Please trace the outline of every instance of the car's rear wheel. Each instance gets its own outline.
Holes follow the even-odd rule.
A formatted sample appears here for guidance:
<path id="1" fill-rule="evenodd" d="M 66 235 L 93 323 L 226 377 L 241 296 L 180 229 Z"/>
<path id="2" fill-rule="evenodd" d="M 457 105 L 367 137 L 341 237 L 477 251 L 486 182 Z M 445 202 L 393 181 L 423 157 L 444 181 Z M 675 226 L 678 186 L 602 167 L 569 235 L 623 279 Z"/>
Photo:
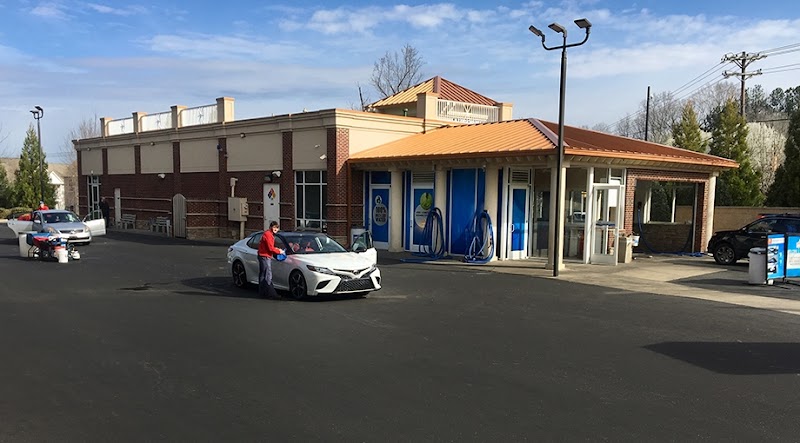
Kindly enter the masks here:
<path id="1" fill-rule="evenodd" d="M 245 269 L 241 261 L 235 261 L 232 267 L 232 274 L 233 282 L 236 287 L 243 288 L 247 285 L 248 281 Z"/>
<path id="2" fill-rule="evenodd" d="M 297 300 L 301 300 L 307 296 L 307 284 L 302 272 L 296 270 L 290 274 L 289 279 L 289 290 L 291 297 Z"/>
<path id="3" fill-rule="evenodd" d="M 721 243 L 715 247 L 713 252 L 713 256 L 716 262 L 723 265 L 728 265 L 732 264 L 736 262 L 735 252 L 732 246 L 728 243 Z"/>

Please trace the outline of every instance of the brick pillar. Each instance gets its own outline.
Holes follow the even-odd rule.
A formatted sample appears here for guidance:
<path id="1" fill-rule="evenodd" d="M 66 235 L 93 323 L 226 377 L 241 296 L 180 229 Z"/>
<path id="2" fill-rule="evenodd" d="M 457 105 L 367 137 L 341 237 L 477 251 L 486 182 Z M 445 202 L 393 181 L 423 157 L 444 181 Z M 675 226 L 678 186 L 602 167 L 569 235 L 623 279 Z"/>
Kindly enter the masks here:
<path id="1" fill-rule="evenodd" d="M 294 206 L 295 197 L 293 159 L 293 131 L 284 131 L 282 135 L 283 164 L 282 171 L 282 175 L 280 178 L 280 212 L 281 224 L 285 230 L 294 230 L 296 226 L 295 216 L 296 212 Z"/>
<path id="2" fill-rule="evenodd" d="M 227 213 L 227 198 L 229 194 L 229 176 L 227 170 L 227 138 L 219 138 L 217 146 L 218 156 L 218 199 L 221 203 L 218 204 L 218 237 L 228 238 L 231 235 L 228 224 Z"/>
<path id="3" fill-rule="evenodd" d="M 77 156 L 77 174 L 78 198 L 77 207 L 75 208 L 79 215 L 87 213 L 82 211 L 82 209 L 88 207 L 88 187 L 86 179 L 82 172 L 82 150 L 77 150 L 76 154 Z"/>
<path id="4" fill-rule="evenodd" d="M 181 193 L 181 172 L 180 149 L 180 142 L 172 142 L 173 154 L 173 172 L 172 176 L 173 180 L 173 195 Z M 188 226 L 188 220 L 187 223 Z"/>
<path id="5" fill-rule="evenodd" d="M 100 195 L 101 198 L 108 194 L 109 179 L 108 168 L 108 148 L 102 148 L 102 167 L 103 169 L 101 178 Z"/>
<path id="6" fill-rule="evenodd" d="M 349 129 L 343 128 L 327 128 L 327 198 L 327 233 L 339 241 L 345 244 L 349 243 L 349 226 L 347 226 L 346 209 L 348 188 L 347 187 L 346 169 L 345 164 L 349 156 Z"/>

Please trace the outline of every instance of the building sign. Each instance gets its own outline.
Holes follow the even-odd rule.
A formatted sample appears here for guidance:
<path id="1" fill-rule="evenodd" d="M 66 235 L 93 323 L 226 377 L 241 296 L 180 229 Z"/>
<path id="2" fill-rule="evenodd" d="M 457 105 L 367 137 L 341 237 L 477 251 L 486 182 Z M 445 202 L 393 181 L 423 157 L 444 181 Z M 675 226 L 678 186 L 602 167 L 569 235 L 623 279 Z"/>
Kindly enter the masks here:
<path id="1" fill-rule="evenodd" d="M 373 223 L 378 226 L 384 226 L 388 221 L 388 211 L 387 207 L 383 203 L 383 199 L 381 195 L 377 195 L 375 198 L 375 204 L 373 208 Z"/>
<path id="2" fill-rule="evenodd" d="M 433 188 L 415 188 L 413 198 L 414 198 L 413 213 L 414 226 L 413 235 L 413 243 L 417 245 L 421 245 L 425 243 L 426 239 L 424 234 L 428 215 L 433 205 Z"/>

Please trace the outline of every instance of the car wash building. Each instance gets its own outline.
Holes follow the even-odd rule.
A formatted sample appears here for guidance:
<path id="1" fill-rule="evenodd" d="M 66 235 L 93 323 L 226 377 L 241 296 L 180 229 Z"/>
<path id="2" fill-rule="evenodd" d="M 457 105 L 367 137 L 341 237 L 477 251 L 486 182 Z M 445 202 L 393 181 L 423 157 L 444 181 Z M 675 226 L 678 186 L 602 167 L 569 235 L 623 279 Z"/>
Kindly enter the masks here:
<path id="1" fill-rule="evenodd" d="M 171 220 L 171 235 L 190 238 L 215 237 L 239 238 L 245 233 L 263 229 L 271 220 L 278 219 L 284 229 L 323 230 L 347 244 L 352 233 L 368 228 L 378 249 L 415 252 L 435 250 L 454 255 L 469 254 L 479 233 L 484 254 L 500 260 L 542 258 L 552 264 L 556 228 L 562 233 L 563 259 L 591 263 L 618 263 L 621 243 L 630 233 L 649 231 L 650 242 L 668 250 L 678 237 L 686 250 L 701 251 L 712 231 L 714 189 L 718 172 L 738 165 L 730 160 L 663 145 L 567 126 L 561 184 L 565 198 L 559 215 L 555 211 L 557 124 L 536 119 L 512 119 L 512 105 L 491 99 L 437 76 L 373 104 L 367 112 L 333 109 L 235 121 L 232 98 L 221 98 L 213 105 L 190 108 L 174 105 L 170 111 L 149 115 L 138 112 L 124 119 L 101 118 L 102 137 L 74 141 L 80 167 L 80 211 L 93 212 L 101 196 L 110 201 L 114 220 L 133 219 L 137 228 L 148 228 L 156 218 Z M 674 203 L 668 220 L 652 220 L 652 194 L 655 184 L 668 182 L 691 199 L 690 213 L 679 213 Z"/>

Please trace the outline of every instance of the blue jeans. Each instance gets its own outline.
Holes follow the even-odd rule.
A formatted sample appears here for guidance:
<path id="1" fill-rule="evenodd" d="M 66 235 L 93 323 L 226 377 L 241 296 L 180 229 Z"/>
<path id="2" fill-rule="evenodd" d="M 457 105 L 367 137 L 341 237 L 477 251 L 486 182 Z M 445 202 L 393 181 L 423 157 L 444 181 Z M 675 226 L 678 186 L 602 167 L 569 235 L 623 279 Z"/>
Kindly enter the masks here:
<path id="1" fill-rule="evenodd" d="M 272 268 L 271 270 L 272 259 L 267 257 L 258 256 L 259 268 L 259 296 L 264 297 L 277 297 L 277 293 L 274 288 L 272 280 Z"/>

